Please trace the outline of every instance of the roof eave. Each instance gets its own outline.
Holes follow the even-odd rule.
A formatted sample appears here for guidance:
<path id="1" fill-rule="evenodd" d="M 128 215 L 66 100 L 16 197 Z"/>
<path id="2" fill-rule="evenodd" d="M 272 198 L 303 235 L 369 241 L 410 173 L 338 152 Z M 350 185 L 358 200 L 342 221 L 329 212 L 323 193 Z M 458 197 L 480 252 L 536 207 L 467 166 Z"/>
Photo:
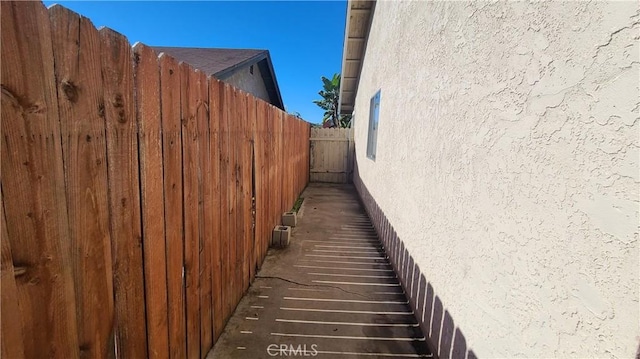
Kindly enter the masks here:
<path id="1" fill-rule="evenodd" d="M 347 9 L 345 35 L 343 44 L 342 75 L 340 90 L 339 106 L 338 111 L 342 114 L 351 114 L 353 111 L 362 68 L 362 64 L 365 54 L 372 21 L 376 5 L 376 0 L 364 1 L 360 1 L 348 0 Z M 349 49 L 354 46 L 353 42 L 363 42 L 361 50 L 353 57 L 347 57 L 350 53 Z M 345 77 L 347 70 L 347 62 L 351 62 L 356 64 L 357 70 L 355 76 Z M 351 14 L 356 11 L 366 18 L 366 21 L 361 22 L 357 21 L 357 17 Z M 356 7 L 356 4 L 370 3 L 370 8 Z M 353 29 L 364 36 L 349 36 Z M 351 93 L 353 94 L 349 99 L 344 93 Z"/>
<path id="2" fill-rule="evenodd" d="M 217 79 L 223 80 L 231 76 L 236 69 L 254 64 L 263 59 L 266 58 L 268 52 L 269 51 L 265 50 L 241 62 L 235 64 L 231 66 L 217 72 L 213 74 Z"/>
<path id="3" fill-rule="evenodd" d="M 284 103 L 281 94 L 273 66 L 269 51 L 267 49 L 266 54 L 266 60 L 268 67 L 268 71 L 272 82 L 275 88 L 275 96 L 271 100 L 276 103 L 276 107 L 280 108 L 281 110 L 285 111 Z M 265 82 L 269 80 L 265 76 L 264 71 L 261 71 L 261 73 Z"/>
<path id="4" fill-rule="evenodd" d="M 269 51 L 266 50 L 246 60 L 213 74 L 217 79 L 224 80 L 232 75 L 236 70 L 240 68 L 257 64 L 260 65 L 261 61 L 265 60 L 266 64 L 266 68 L 260 67 L 262 79 L 269 93 L 269 97 L 272 104 L 280 109 L 284 110 L 284 103 L 279 88 L 272 63 Z M 274 88 L 270 91 L 269 89 L 269 83 L 271 83 Z"/>

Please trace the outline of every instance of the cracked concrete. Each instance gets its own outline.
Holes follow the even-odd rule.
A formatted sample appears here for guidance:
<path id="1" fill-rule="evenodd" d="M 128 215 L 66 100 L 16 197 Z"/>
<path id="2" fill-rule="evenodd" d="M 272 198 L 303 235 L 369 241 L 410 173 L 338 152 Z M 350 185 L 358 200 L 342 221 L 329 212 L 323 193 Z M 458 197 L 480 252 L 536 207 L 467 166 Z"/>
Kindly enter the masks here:
<path id="1" fill-rule="evenodd" d="M 212 358 L 266 358 L 284 356 L 315 356 L 320 358 L 397 357 L 417 358 L 430 356 L 418 324 L 376 235 L 359 202 L 354 187 L 346 185 L 311 184 L 302 195 L 305 199 L 298 220 L 298 226 L 293 228 L 291 246 L 282 250 L 271 249 L 253 283 L 239 304 L 219 340 L 207 357 Z"/>

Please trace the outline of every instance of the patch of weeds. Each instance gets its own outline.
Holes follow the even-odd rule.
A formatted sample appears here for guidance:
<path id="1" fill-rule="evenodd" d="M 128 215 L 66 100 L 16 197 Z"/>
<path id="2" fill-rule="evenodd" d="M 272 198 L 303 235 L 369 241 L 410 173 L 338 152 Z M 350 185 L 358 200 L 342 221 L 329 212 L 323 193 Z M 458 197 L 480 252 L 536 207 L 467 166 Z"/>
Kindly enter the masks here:
<path id="1" fill-rule="evenodd" d="M 296 201 L 292 209 L 293 212 L 298 212 L 305 198 L 299 197 Z"/>

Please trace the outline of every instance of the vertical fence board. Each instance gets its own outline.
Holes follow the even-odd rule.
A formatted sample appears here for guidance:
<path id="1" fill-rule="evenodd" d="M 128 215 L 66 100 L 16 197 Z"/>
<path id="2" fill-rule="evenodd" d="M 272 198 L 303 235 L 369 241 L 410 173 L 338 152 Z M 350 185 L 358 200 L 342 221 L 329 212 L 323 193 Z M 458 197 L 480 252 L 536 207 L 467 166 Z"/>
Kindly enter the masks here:
<path id="1" fill-rule="evenodd" d="M 241 195 L 240 199 L 241 205 L 239 214 L 241 219 L 240 226 L 241 226 L 243 247 L 242 256 L 242 270 L 243 276 L 242 281 L 243 285 L 240 294 L 240 299 L 248 288 L 250 283 L 250 265 L 253 249 L 251 242 L 250 229 L 251 197 L 250 192 L 251 170 L 250 138 L 249 133 L 249 102 L 247 93 L 241 92 L 242 114 L 241 119 L 241 130 L 239 134 L 240 142 L 242 147 L 240 160 L 238 164 L 241 172 L 240 185 Z"/>
<path id="2" fill-rule="evenodd" d="M 237 231 L 236 214 L 236 194 L 237 178 L 236 157 L 237 145 L 236 140 L 238 111 L 237 108 L 237 90 L 229 86 L 228 90 L 230 98 L 229 104 L 228 119 L 229 153 L 228 151 L 229 161 L 229 176 L 227 184 L 228 188 L 229 213 L 227 215 L 229 226 L 229 233 L 228 237 L 229 243 L 229 272 L 228 274 L 230 283 L 229 296 L 229 317 L 234 309 L 237 298 L 237 288 L 240 276 L 238 274 L 237 267 L 238 263 L 237 256 L 237 252 L 238 240 L 236 236 Z"/>
<path id="3" fill-rule="evenodd" d="M 278 155 L 279 167 L 278 165 L 279 172 L 278 179 L 279 183 L 278 185 L 280 193 L 279 198 L 280 199 L 279 208 L 277 213 L 280 214 L 284 211 L 286 200 L 285 175 L 286 167 L 285 169 L 284 162 L 285 149 L 284 136 L 285 129 L 284 126 L 284 122 L 286 114 L 278 112 L 278 119 L 277 123 L 278 129 Z"/>
<path id="4" fill-rule="evenodd" d="M 0 345 L 1 347 L 0 356 L 4 358 L 14 358 L 18 359 L 25 358 L 24 337 L 22 318 L 19 305 L 18 292 L 16 282 L 16 273 L 13 266 L 11 250 L 7 230 L 7 225 L 4 208 L 4 203 L 0 194 L 0 206 L 1 232 L 0 243 L 1 247 L 0 278 L 0 299 L 2 303 L 0 314 L 2 318 L 0 322 L 2 333 Z"/>
<path id="5" fill-rule="evenodd" d="M 276 213 L 276 221 L 280 220 L 279 219 L 279 215 L 283 212 L 285 200 L 284 171 L 285 173 L 284 162 L 283 163 L 284 155 L 284 143 L 283 139 L 284 135 L 284 129 L 283 125 L 284 119 L 284 114 L 280 113 L 274 108 L 276 114 L 277 138 L 276 136 L 277 150 L 277 160 L 278 164 L 277 168 L 278 172 L 277 178 L 278 196 L 278 205 Z"/>
<path id="6" fill-rule="evenodd" d="M 293 184 L 295 176 L 293 172 L 295 164 L 293 151 L 295 143 L 295 137 L 292 136 L 295 124 L 293 116 L 287 114 L 285 117 L 286 120 L 284 126 L 286 130 L 284 139 L 286 147 L 285 162 L 292 164 L 286 166 L 286 196 L 287 202 L 283 210 L 287 211 L 291 209 L 293 204 L 293 195 L 295 188 Z"/>
<path id="7" fill-rule="evenodd" d="M 247 262 L 247 255 L 249 252 L 247 245 L 247 234 L 245 230 L 246 211 L 245 202 L 245 179 L 247 175 L 246 169 L 247 143 L 246 135 L 247 113 L 247 98 L 245 93 L 238 90 L 239 107 L 238 108 L 239 112 L 238 131 L 236 141 L 238 149 L 237 168 L 239 173 L 237 187 L 238 193 L 237 202 L 238 206 L 237 217 L 238 238 L 241 250 L 238 253 L 238 259 L 240 264 L 239 271 L 241 275 L 240 280 L 240 286 L 238 290 L 238 302 L 241 298 L 248 283 L 249 276 Z"/>
<path id="8" fill-rule="evenodd" d="M 277 173 L 276 183 L 277 193 L 277 205 L 275 213 L 276 222 L 278 217 L 282 214 L 284 207 L 284 203 L 285 189 L 283 185 L 284 181 L 284 166 L 283 158 L 284 160 L 283 137 L 283 124 L 284 114 L 280 112 L 274 107 L 275 117 L 275 131 L 276 155 L 277 167 L 276 165 Z"/>
<path id="9" fill-rule="evenodd" d="M 184 220 L 184 273 L 186 301 L 187 349 L 187 358 L 198 358 L 200 348 L 199 337 L 200 333 L 199 294 L 199 222 L 198 203 L 199 199 L 198 188 L 198 138 L 196 118 L 197 99 L 196 94 L 196 79 L 194 70 L 186 63 L 180 63 L 181 89 L 181 106 L 183 161 L 183 181 L 184 190 L 183 194 Z"/>
<path id="10" fill-rule="evenodd" d="M 282 115 L 282 148 L 281 146 L 282 154 L 282 180 L 281 184 L 282 190 L 282 199 L 281 212 L 286 211 L 289 199 L 288 180 L 288 166 L 284 165 L 287 157 L 288 151 L 288 146 L 290 142 L 287 136 L 289 126 L 285 126 L 288 116 L 286 113 Z"/>
<path id="11" fill-rule="evenodd" d="M 200 356 L 205 357 L 212 344 L 212 328 L 213 324 L 212 313 L 213 306 L 212 301 L 212 247 L 214 239 L 213 230 L 212 196 L 211 167 L 211 146 L 208 83 L 206 75 L 202 72 L 196 70 L 197 100 L 196 117 L 197 123 L 200 169 L 198 173 L 200 222 L 199 255 L 200 271 L 199 275 L 200 291 Z"/>
<path id="12" fill-rule="evenodd" d="M 254 205 L 254 183 L 255 177 L 254 138 L 254 132 L 256 116 L 256 112 L 255 97 L 247 94 L 247 119 L 245 132 L 247 137 L 246 146 L 247 151 L 245 167 L 247 170 L 247 175 L 245 178 L 245 229 L 248 245 L 247 253 L 248 281 L 245 291 L 247 290 L 255 275 L 255 265 L 256 251 L 254 227 L 255 226 L 253 213 Z"/>
<path id="13" fill-rule="evenodd" d="M 290 171 L 290 200 L 291 202 L 289 208 L 291 208 L 295 202 L 298 186 L 297 187 L 298 178 L 297 174 L 298 166 L 298 155 L 296 152 L 298 145 L 299 139 L 297 138 L 298 130 L 298 122 L 296 116 L 290 116 L 288 122 L 288 126 L 291 127 L 289 136 L 291 141 L 291 145 L 289 149 L 289 154 L 291 158 L 287 160 L 292 163 Z"/>
<path id="14" fill-rule="evenodd" d="M 248 188 L 250 209 L 248 214 L 249 218 L 250 243 L 252 248 L 249 269 L 250 277 L 249 281 L 252 282 L 256 274 L 257 262 L 261 252 L 259 227 L 258 226 L 259 222 L 256 213 L 256 205 L 257 195 L 256 186 L 257 180 L 260 176 L 259 171 L 258 164 L 256 160 L 257 145 L 257 103 L 256 98 L 252 96 L 248 96 L 248 118 L 249 128 L 248 128 L 250 152 L 249 165 L 251 176 Z"/>
<path id="15" fill-rule="evenodd" d="M 236 223 L 237 227 L 238 255 L 239 285 L 237 289 L 237 298 L 241 299 L 245 285 L 248 280 L 248 274 L 246 264 L 247 245 L 246 240 L 246 236 L 244 224 L 245 219 L 244 187 L 244 179 L 246 174 L 244 165 L 246 153 L 245 138 L 245 130 L 247 111 L 247 104 L 244 92 L 237 90 L 238 110 L 238 115 L 237 122 L 238 124 L 235 143 L 237 148 L 237 152 L 236 166 L 238 175 L 236 184 L 237 192 L 236 202 L 237 204 Z"/>
<path id="16" fill-rule="evenodd" d="M 89 20 L 57 4 L 49 10 L 51 25 L 58 99 L 67 200 L 77 309 L 76 314 L 80 348 L 82 357 L 102 358 L 114 356 L 111 333 L 113 324 L 113 298 L 108 206 L 107 201 L 107 169 L 104 120 L 100 116 L 98 105 L 103 101 L 100 53 L 100 35 Z"/>
<path id="17" fill-rule="evenodd" d="M 220 181 L 221 197 L 220 216 L 221 220 L 222 276 L 222 284 L 223 318 L 223 327 L 227 321 L 232 311 L 232 303 L 233 299 L 231 293 L 233 292 L 232 279 L 233 272 L 231 270 L 233 262 L 231 254 L 230 235 L 231 231 L 230 214 L 230 183 L 231 183 L 229 142 L 230 134 L 230 119 L 232 108 L 232 100 L 231 87 L 225 83 L 221 87 L 221 97 L 222 103 L 220 123 Z"/>
<path id="18" fill-rule="evenodd" d="M 263 202 L 261 206 L 261 210 L 257 215 L 261 217 L 263 222 L 263 250 L 260 260 L 261 264 L 266 255 L 271 237 L 271 224 L 268 217 L 270 202 L 270 196 L 271 190 L 269 184 L 269 162 L 268 131 L 268 107 L 265 102 L 259 101 L 261 109 L 258 121 L 261 123 L 261 128 L 262 156 L 263 160 L 262 171 L 262 181 L 260 186 L 262 194 Z"/>
<path id="19" fill-rule="evenodd" d="M 208 79 L 209 85 L 209 117 L 211 136 L 211 144 L 210 148 L 211 160 L 211 176 L 208 178 L 212 185 L 212 210 L 213 214 L 212 251 L 212 260 L 213 264 L 212 273 L 212 284 L 213 318 L 214 324 L 213 333 L 214 343 L 218 339 L 222 331 L 224 324 L 223 316 L 222 273 L 222 256 L 224 253 L 222 250 L 221 215 L 220 209 L 221 201 L 220 168 L 220 135 L 221 105 L 221 83 L 213 77 Z"/>
<path id="20" fill-rule="evenodd" d="M 274 182 L 274 169 L 275 165 L 273 162 L 273 144 L 272 140 L 273 122 L 273 117 L 269 105 L 264 105 L 265 137 L 265 184 L 268 189 L 265 194 L 266 196 L 265 211 L 263 215 L 267 223 L 267 227 L 271 230 L 275 224 L 273 221 L 273 216 L 275 195 Z M 269 236 L 269 240 L 271 240 L 271 233 Z"/>
<path id="21" fill-rule="evenodd" d="M 289 195 L 289 204 L 287 210 L 290 210 L 293 206 L 297 197 L 297 174 L 296 174 L 298 167 L 298 155 L 296 152 L 298 141 L 299 141 L 298 136 L 297 118 L 291 115 L 288 122 L 288 127 L 290 127 L 289 136 L 290 141 L 291 139 L 291 144 L 289 148 L 289 155 L 290 157 L 287 161 L 291 163 L 289 175 L 290 175 L 289 184 L 290 184 Z"/>
<path id="22" fill-rule="evenodd" d="M 293 152 L 294 160 L 295 164 L 293 174 L 294 177 L 293 182 L 294 187 L 293 190 L 295 195 L 299 194 L 300 175 L 299 171 L 301 170 L 300 165 L 300 160 L 302 152 L 300 145 L 301 141 L 300 135 L 301 133 L 301 125 L 300 121 L 295 117 L 293 122 L 295 126 L 294 135 L 295 144 L 294 145 Z"/>
<path id="23" fill-rule="evenodd" d="M 297 178 L 296 189 L 296 193 L 300 193 L 302 189 L 303 173 L 302 174 L 303 168 L 303 163 L 302 161 L 304 153 L 303 144 L 303 137 L 304 129 L 302 121 L 298 119 L 297 124 L 297 134 L 296 138 L 298 139 L 298 143 L 296 151 L 297 155 L 297 163 L 296 174 Z"/>
<path id="24" fill-rule="evenodd" d="M 269 148 L 268 152 L 269 158 L 269 171 L 270 197 L 269 210 L 267 214 L 271 226 L 276 225 L 275 214 L 278 210 L 277 205 L 278 195 L 277 191 L 278 185 L 276 181 L 277 169 L 278 161 L 277 163 L 276 152 L 277 145 L 275 142 L 276 137 L 275 134 L 275 127 L 276 117 L 272 106 L 268 106 L 267 112 L 268 120 L 267 119 L 268 127 L 268 144 Z"/>
<path id="25" fill-rule="evenodd" d="M 263 106 L 264 102 L 260 101 L 256 101 L 256 112 L 254 138 L 255 174 L 255 227 L 256 243 L 258 248 L 258 252 L 255 259 L 256 270 L 260 268 L 262 263 L 262 253 L 266 251 L 266 247 L 264 247 L 264 231 L 265 225 L 264 210 L 265 204 L 264 189 L 265 179 L 264 172 L 265 168 L 264 145 L 264 138 L 265 122 L 263 118 Z"/>
<path id="26" fill-rule="evenodd" d="M 296 172 L 297 168 L 297 156 L 295 152 L 296 147 L 298 139 L 296 138 L 297 132 L 297 121 L 295 117 L 290 115 L 288 118 L 286 126 L 289 130 L 288 137 L 289 146 L 288 147 L 288 155 L 287 162 L 292 164 L 289 167 L 288 173 L 289 177 L 288 182 L 289 187 L 288 191 L 288 195 L 289 202 L 286 208 L 287 211 L 291 210 L 295 201 L 297 186 L 296 184 L 297 180 Z"/>
<path id="27" fill-rule="evenodd" d="M 169 355 L 169 329 L 167 287 L 167 271 L 165 233 L 165 209 L 164 196 L 162 127 L 161 122 L 160 69 L 156 54 L 151 48 L 137 43 L 134 47 L 135 65 L 136 112 L 139 133 L 140 173 L 142 208 L 143 242 L 148 341 L 149 358 L 162 358 Z"/>
<path id="28" fill-rule="evenodd" d="M 269 210 L 267 214 L 271 228 L 278 223 L 276 219 L 279 210 L 278 206 L 279 196 L 278 190 L 279 186 L 277 178 L 278 163 L 276 153 L 277 149 L 276 136 L 276 124 L 277 118 L 273 106 L 269 105 L 267 109 L 268 137 L 268 145 L 269 149 L 268 153 L 269 157 L 269 184 L 270 188 L 269 193 Z"/>
<path id="29" fill-rule="evenodd" d="M 304 151 L 302 147 L 303 143 L 303 137 L 304 130 L 302 120 L 301 122 L 298 118 L 297 123 L 297 136 L 298 142 L 296 150 L 297 157 L 296 174 L 297 179 L 296 188 L 296 193 L 300 193 L 302 189 L 303 167 L 303 162 L 302 162 Z"/>
<path id="30" fill-rule="evenodd" d="M 305 135 L 305 126 L 303 120 L 298 120 L 298 126 L 299 130 L 298 134 L 299 138 L 298 154 L 299 154 L 297 175 L 298 177 L 298 193 L 300 193 L 304 190 L 305 180 L 305 166 L 304 162 L 305 156 L 305 139 L 309 140 L 308 139 L 308 134 Z M 307 148 L 309 143 L 307 141 Z"/>
<path id="31" fill-rule="evenodd" d="M 257 179 L 260 175 L 260 170 L 256 163 L 257 150 L 258 132 L 258 99 L 251 96 L 252 108 L 250 124 L 251 146 L 251 158 L 252 162 L 251 167 L 252 171 L 251 188 L 251 200 L 252 208 L 251 217 L 252 221 L 251 228 L 251 234 L 252 240 L 256 249 L 251 266 L 251 283 L 254 280 L 258 269 L 258 262 L 260 259 L 263 248 L 261 245 L 261 237 L 260 228 L 257 222 L 257 210 L 256 199 L 258 195 Z"/>
<path id="32" fill-rule="evenodd" d="M 246 271 L 244 267 L 245 242 L 243 224 L 243 175 L 244 175 L 242 166 L 244 151 L 243 127 L 246 114 L 246 108 L 243 93 L 238 89 L 234 87 L 235 117 L 233 122 L 234 126 L 233 138 L 232 143 L 235 149 L 234 167 L 235 169 L 235 209 L 234 213 L 235 229 L 234 241 L 236 245 L 236 256 L 235 264 L 236 282 L 234 303 L 238 302 L 242 295 L 242 291 L 244 286 L 244 272 Z"/>
<path id="33" fill-rule="evenodd" d="M 147 350 L 141 239 L 140 194 L 138 172 L 138 146 L 136 132 L 133 86 L 133 61 L 132 50 L 126 38 L 120 34 L 104 27 L 100 32 L 102 43 L 102 72 L 105 104 L 106 128 L 110 216 L 110 224 L 112 243 L 114 288 L 116 323 L 116 352 L 126 357 L 147 357 Z"/>
<path id="34" fill-rule="evenodd" d="M 182 152 L 180 98 L 180 76 L 178 64 L 173 58 L 162 54 L 159 59 L 160 65 L 161 95 L 161 121 L 162 125 L 165 205 L 165 217 L 167 272 L 167 289 L 168 306 L 170 358 L 186 358 L 186 330 L 185 307 L 183 285 L 183 209 Z"/>
<path id="35" fill-rule="evenodd" d="M 248 287 L 250 278 L 249 263 L 252 251 L 251 245 L 249 242 L 249 233 L 247 229 L 247 216 L 250 212 L 250 208 L 247 205 L 247 199 L 248 193 L 247 180 L 250 175 L 249 171 L 250 159 L 249 154 L 248 119 L 248 113 L 249 109 L 248 100 L 248 95 L 244 92 L 240 92 L 242 107 L 241 109 L 242 113 L 241 127 L 239 135 L 241 147 L 241 156 L 238 164 L 239 166 L 241 175 L 240 182 L 241 198 L 240 196 L 241 209 L 239 214 L 241 218 L 240 227 L 241 227 L 243 248 L 242 255 L 242 289 L 240 293 L 240 299 Z"/>
<path id="36" fill-rule="evenodd" d="M 1 56 L 2 110 L 2 183 L 7 236 L 13 262 L 23 334 L 22 343 L 26 357 L 79 357 L 79 347 L 76 323 L 76 311 L 70 242 L 64 186 L 63 162 L 54 74 L 54 62 L 48 13 L 40 2 L 2 2 L 0 6 L 1 18 L 2 52 Z"/>
<path id="37" fill-rule="evenodd" d="M 240 185 L 238 159 L 238 152 L 241 147 L 238 143 L 238 137 L 240 117 L 241 116 L 239 92 L 237 88 L 231 87 L 232 105 L 232 115 L 230 118 L 230 164 L 231 178 L 229 183 L 230 187 L 230 226 L 231 256 L 232 266 L 231 271 L 232 277 L 232 293 L 231 312 L 233 312 L 240 296 L 242 284 L 242 271 L 241 262 L 242 250 L 241 231 L 239 231 L 238 207 L 239 203 L 238 198 L 240 192 L 239 187 Z"/>

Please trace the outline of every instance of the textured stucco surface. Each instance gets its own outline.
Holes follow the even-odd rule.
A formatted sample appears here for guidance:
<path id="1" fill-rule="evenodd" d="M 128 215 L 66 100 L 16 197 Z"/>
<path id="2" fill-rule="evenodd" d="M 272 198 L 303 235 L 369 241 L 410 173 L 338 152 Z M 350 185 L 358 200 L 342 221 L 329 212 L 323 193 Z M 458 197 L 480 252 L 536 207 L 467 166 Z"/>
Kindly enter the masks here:
<path id="1" fill-rule="evenodd" d="M 258 65 L 254 63 L 253 68 L 253 74 L 250 73 L 250 66 L 246 66 L 236 69 L 231 76 L 230 76 L 221 80 L 230 84 L 267 102 L 271 102 Z"/>
<path id="2" fill-rule="evenodd" d="M 633 357 L 640 343 L 639 314 L 639 123 L 640 15 L 637 2 L 604 2 L 488 3 L 378 1 L 373 19 L 355 105 L 355 131 L 357 158 L 361 178 L 391 222 L 478 357 Z M 380 118 L 376 161 L 365 158 L 369 100 L 379 88 L 381 92 Z"/>

